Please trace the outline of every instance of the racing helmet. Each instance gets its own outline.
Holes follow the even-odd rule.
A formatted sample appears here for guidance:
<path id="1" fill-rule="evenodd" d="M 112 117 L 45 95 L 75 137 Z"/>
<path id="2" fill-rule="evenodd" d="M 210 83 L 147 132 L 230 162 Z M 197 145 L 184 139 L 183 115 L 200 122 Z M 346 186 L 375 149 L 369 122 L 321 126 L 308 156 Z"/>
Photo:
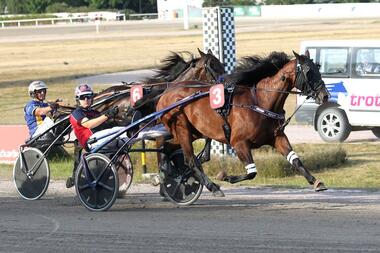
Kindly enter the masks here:
<path id="1" fill-rule="evenodd" d="M 44 89 L 48 89 L 46 83 L 42 81 L 34 81 L 30 83 L 28 89 L 29 94 L 33 99 L 34 97 L 34 95 L 35 91 L 36 91 Z"/>
<path id="2" fill-rule="evenodd" d="M 85 95 L 89 95 L 93 96 L 94 94 L 93 90 L 92 89 L 89 84 L 83 83 L 85 84 L 80 84 L 77 88 L 76 86 L 75 92 L 75 96 L 76 100 L 79 100 L 80 96 Z"/>

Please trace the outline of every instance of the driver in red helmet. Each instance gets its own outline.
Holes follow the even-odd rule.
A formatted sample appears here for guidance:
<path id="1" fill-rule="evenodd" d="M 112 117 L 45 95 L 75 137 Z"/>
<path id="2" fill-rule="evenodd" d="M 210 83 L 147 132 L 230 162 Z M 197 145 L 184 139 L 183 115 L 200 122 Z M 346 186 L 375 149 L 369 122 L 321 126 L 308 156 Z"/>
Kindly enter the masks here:
<path id="1" fill-rule="evenodd" d="M 102 114 L 96 110 L 91 108 L 93 101 L 94 93 L 91 87 L 87 84 L 80 84 L 75 90 L 75 96 L 77 103 L 77 107 L 71 114 L 69 118 L 71 124 L 75 135 L 81 147 L 88 151 L 103 143 L 106 140 L 102 139 L 90 145 L 88 142 L 90 138 L 95 138 L 105 134 L 111 133 L 115 133 L 123 127 L 116 127 L 105 129 L 105 123 L 109 118 L 113 118 L 118 112 L 118 107 L 114 107 Z M 79 164 L 80 152 L 78 152 L 75 156 L 74 168 L 73 172 L 73 176 L 68 178 L 66 183 L 66 187 L 69 188 L 74 185 L 74 176 L 77 165 Z M 109 144 L 110 146 L 117 145 L 117 141 Z"/>

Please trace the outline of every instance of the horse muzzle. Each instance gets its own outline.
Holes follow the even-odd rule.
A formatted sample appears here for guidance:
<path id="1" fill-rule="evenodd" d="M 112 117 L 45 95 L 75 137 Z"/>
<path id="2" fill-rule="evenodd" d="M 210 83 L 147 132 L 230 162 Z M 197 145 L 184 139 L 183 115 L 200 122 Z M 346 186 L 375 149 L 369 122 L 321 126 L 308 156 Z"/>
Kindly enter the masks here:
<path id="1" fill-rule="evenodd" d="M 315 102 L 318 104 L 322 104 L 328 102 L 329 98 L 330 98 L 330 94 L 326 88 L 325 87 L 323 88 L 319 91 L 317 97 L 316 95 Z"/>

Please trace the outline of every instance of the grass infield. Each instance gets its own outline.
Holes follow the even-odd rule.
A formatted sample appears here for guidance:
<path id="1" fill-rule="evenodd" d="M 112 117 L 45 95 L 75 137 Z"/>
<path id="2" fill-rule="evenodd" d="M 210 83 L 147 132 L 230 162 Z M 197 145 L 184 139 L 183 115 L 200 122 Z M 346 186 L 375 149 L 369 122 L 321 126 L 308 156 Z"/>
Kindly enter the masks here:
<path id="1" fill-rule="evenodd" d="M 303 161 L 305 165 L 312 173 L 317 178 L 325 182 L 328 187 L 335 188 L 355 188 L 380 189 L 380 176 L 378 165 L 380 162 L 380 152 L 379 145 L 374 144 L 295 144 L 294 149 Z M 299 175 L 295 170 L 291 168 L 285 158 L 284 158 L 266 146 L 254 151 L 254 158 L 257 164 L 258 174 L 254 180 L 242 182 L 236 185 L 243 186 L 274 186 L 302 188 L 309 186 L 304 177 Z M 243 166 L 236 158 L 221 158 L 217 156 L 213 156 L 210 162 L 204 164 L 204 169 L 209 176 L 214 179 L 217 171 L 227 169 L 229 175 L 233 174 L 237 175 L 246 173 Z M 51 172 L 51 178 L 55 180 L 64 180 L 71 175 L 73 162 L 71 158 L 66 158 L 62 160 L 53 159 L 49 161 Z M 134 169 L 134 183 L 142 182 L 142 169 L 139 154 L 134 153 L 131 157 L 133 161 Z M 12 166 L 8 165 L 0 165 L 0 180 L 12 180 Z M 156 156 L 152 153 L 147 153 L 147 165 L 149 174 L 157 172 Z M 225 186 L 230 184 L 222 182 L 218 182 Z M 195 146 L 200 148 L 201 144 L 197 143 Z"/>
<path id="2" fill-rule="evenodd" d="M 0 124 L 24 124 L 22 107 L 30 99 L 27 93 L 27 86 L 31 80 L 45 80 L 49 87 L 47 99 L 52 101 L 59 97 L 68 103 L 74 104 L 73 94 L 74 88 L 77 84 L 74 78 L 90 75 L 138 69 L 153 68 L 171 51 L 189 51 L 196 54 L 198 48 L 203 48 L 201 36 L 185 36 L 147 37 L 143 39 L 134 37 L 128 38 L 109 38 L 85 40 L 41 41 L 25 41 L 9 43 L 0 43 L 0 54 L 3 59 L 0 63 L 0 110 L 3 114 L 0 118 Z M 328 187 L 361 188 L 380 188 L 380 175 L 378 167 L 380 157 L 378 145 L 372 144 L 321 144 L 315 145 L 299 144 L 294 146 L 297 153 L 304 159 L 306 164 L 313 170 L 313 174 L 324 181 Z M 301 40 L 326 39 L 380 39 L 380 23 L 376 20 L 350 20 L 348 21 L 314 25 L 308 24 L 307 29 L 294 30 L 290 28 L 285 31 L 275 29 L 276 23 L 267 31 L 240 33 L 236 34 L 237 57 L 259 54 L 264 55 L 274 51 L 283 51 L 289 54 L 294 50 L 298 52 Z M 268 148 L 264 148 L 260 151 L 254 151 L 254 155 L 258 168 L 258 177 L 251 182 L 245 182 L 246 185 L 275 185 L 301 187 L 307 186 L 307 182 L 303 177 L 292 174 L 288 167 L 281 171 L 281 167 L 288 166 L 285 159 L 277 157 Z M 205 169 L 211 176 L 215 174 L 217 168 L 221 167 L 225 168 L 225 163 L 231 163 L 228 169 L 239 168 L 228 173 L 244 173 L 244 169 L 236 160 L 224 161 L 218 158 L 214 158 L 211 162 L 205 165 Z M 53 179 L 64 179 L 71 173 L 72 161 L 57 161 L 50 161 L 51 170 Z M 12 166 L 0 165 L 0 179 L 11 179 Z M 288 113 L 292 113 L 295 106 L 295 97 L 290 95 L 284 108 Z M 138 165 L 140 157 L 134 156 L 136 172 L 135 182 L 141 181 L 141 170 Z M 157 171 L 154 155 L 152 156 L 148 165 L 150 172 Z M 334 161 L 334 157 L 343 157 L 346 153 L 344 162 Z M 328 156 L 331 161 L 328 165 L 320 163 Z M 106 86 L 93 86 L 97 92 Z M 285 171 L 285 176 L 280 172 Z"/>

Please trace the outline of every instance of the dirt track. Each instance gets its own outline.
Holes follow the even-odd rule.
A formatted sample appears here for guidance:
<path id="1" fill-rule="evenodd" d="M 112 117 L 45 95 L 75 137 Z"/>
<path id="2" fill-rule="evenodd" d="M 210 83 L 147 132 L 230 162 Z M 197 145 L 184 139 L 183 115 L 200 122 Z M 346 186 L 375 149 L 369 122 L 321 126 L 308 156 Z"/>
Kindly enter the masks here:
<path id="1" fill-rule="evenodd" d="M 0 231 L 0 252 L 7 252 L 172 252 L 312 252 L 377 252 L 380 247 L 379 235 L 380 203 L 380 192 L 333 190 L 322 193 L 315 193 L 309 189 L 298 190 L 263 188 L 225 188 L 226 198 L 214 198 L 206 191 L 196 204 L 185 208 L 177 208 L 173 204 L 162 201 L 157 192 L 158 189 L 147 185 L 132 186 L 131 191 L 125 199 L 118 199 L 113 207 L 108 212 L 96 213 L 87 211 L 75 198 L 72 190 L 65 190 L 62 182 L 53 182 L 46 196 L 38 201 L 25 201 L 13 194 L 4 196 L 3 189 L 11 187 L 10 182 L 0 181 Z"/>

